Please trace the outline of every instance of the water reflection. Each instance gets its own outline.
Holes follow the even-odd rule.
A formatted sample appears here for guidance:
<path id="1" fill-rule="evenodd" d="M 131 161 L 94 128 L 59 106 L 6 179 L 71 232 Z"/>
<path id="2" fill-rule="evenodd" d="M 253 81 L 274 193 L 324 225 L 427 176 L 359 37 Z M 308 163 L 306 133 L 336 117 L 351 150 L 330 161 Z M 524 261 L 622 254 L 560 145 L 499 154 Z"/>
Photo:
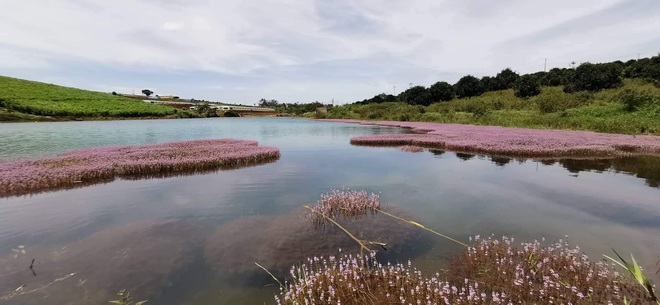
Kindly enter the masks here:
<path id="1" fill-rule="evenodd" d="M 660 189 L 643 185 L 658 186 L 658 158 L 637 158 L 591 161 L 577 160 L 531 161 L 431 150 L 427 153 L 409 154 L 396 149 L 351 146 L 350 137 L 382 133 L 407 132 L 401 129 L 287 119 L 198 120 L 87 122 L 5 125 L 0 132 L 0 159 L 46 155 L 87 146 L 145 144 L 179 140 L 232 137 L 259 141 L 261 145 L 279 147 L 281 159 L 268 165 L 195 175 L 131 181 L 126 180 L 63 191 L 0 199 L 0 298 L 24 284 L 33 289 L 74 271 L 78 274 L 30 296 L 0 300 L 0 304 L 54 304 L 107 303 L 118 289 L 133 289 L 138 299 L 149 299 L 149 304 L 271 304 L 278 289 L 273 280 L 253 263 L 257 261 L 283 277 L 288 267 L 306 256 L 329 253 L 339 247 L 351 252 L 355 244 L 340 232 L 329 227 L 327 232 L 310 231 L 301 220 L 301 204 L 310 204 L 319 198 L 319 193 L 343 186 L 381 193 L 382 203 L 433 229 L 463 241 L 477 234 L 511 235 L 521 242 L 545 237 L 552 242 L 567 235 L 595 260 L 611 252 L 611 248 L 634 254 L 648 271 L 653 269 L 660 253 L 660 211 L 657 200 Z M 407 262 L 410 258 L 415 265 L 433 273 L 461 249 L 446 241 L 402 224 L 380 222 L 392 219 L 364 218 L 352 228 L 366 238 L 385 239 L 391 244 L 385 253 L 388 260 Z M 28 267 L 32 258 L 36 258 L 34 276 Z M 22 244 L 27 254 L 13 252 Z"/>
<path id="2" fill-rule="evenodd" d="M 586 159 L 570 159 L 548 160 L 542 160 L 538 161 L 521 159 L 520 162 L 539 162 L 543 165 L 550 166 L 558 164 L 573 174 L 578 174 L 581 172 L 590 172 L 603 173 L 609 171 L 631 175 L 644 180 L 649 187 L 660 187 L 660 157 L 650 156 L 638 156 L 632 157 L 609 159 L 596 159 L 592 160 Z M 503 157 L 492 156 L 488 159 L 498 166 L 504 166 L 510 163 L 514 159 Z M 456 157 L 463 160 L 468 160 L 474 157 L 474 155 L 468 155 L 461 153 L 455 153 Z M 437 155 L 437 151 L 430 151 Z"/>

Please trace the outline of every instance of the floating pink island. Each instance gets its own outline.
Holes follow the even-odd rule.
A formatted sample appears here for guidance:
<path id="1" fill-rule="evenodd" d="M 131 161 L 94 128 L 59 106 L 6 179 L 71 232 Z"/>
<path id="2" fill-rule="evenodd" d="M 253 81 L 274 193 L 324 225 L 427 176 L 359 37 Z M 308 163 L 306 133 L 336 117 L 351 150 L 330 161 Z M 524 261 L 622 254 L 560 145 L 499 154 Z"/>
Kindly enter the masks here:
<path id="1" fill-rule="evenodd" d="M 463 152 L 476 153 L 514 157 L 543 158 L 610 158 L 635 155 L 660 155 L 660 136 L 609 134 L 584 131 L 560 130 L 546 130 L 453 124 L 446 124 L 414 122 L 371 121 L 349 120 L 322 120 L 325 121 L 409 128 L 419 133 L 411 134 L 393 134 L 362 136 L 352 138 L 351 143 L 355 145 L 376 146 L 404 146 L 409 145 Z"/>
<path id="2" fill-rule="evenodd" d="M 192 173 L 256 165 L 277 160 L 280 156 L 279 149 L 272 147 L 260 147 L 256 141 L 225 139 L 217 140 L 202 140 L 166 143 L 156 145 L 99 147 L 75 150 L 46 159 L 16 161 L 0 163 L 0 197 L 18 195 L 46 190 L 70 187 L 78 185 L 109 181 L 119 177 L 132 178 L 163 176 Z"/>

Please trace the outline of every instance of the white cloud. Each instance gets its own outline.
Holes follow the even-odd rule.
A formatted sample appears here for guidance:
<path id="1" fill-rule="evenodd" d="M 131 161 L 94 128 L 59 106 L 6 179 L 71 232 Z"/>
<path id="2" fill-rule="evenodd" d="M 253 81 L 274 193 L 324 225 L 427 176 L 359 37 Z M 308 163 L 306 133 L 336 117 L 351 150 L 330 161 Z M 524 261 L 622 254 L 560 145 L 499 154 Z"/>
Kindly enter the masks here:
<path id="1" fill-rule="evenodd" d="M 362 99 L 381 92 L 391 92 L 393 84 L 402 89 L 410 82 L 426 85 L 438 80 L 454 81 L 463 74 L 487 75 L 508 67 L 525 73 L 541 69 L 546 57 L 550 66 L 565 66 L 572 61 L 605 61 L 651 55 L 660 50 L 660 18 L 660 3 L 656 0 L 594 0 L 572 1 L 509 0 L 499 1 L 478 0 L 452 1 L 417 0 L 413 1 L 339 0 L 335 1 L 313 0 L 263 1 L 235 0 L 212 1 L 196 0 L 158 0 L 130 1 L 72 0 L 50 1 L 3 0 L 0 10 L 0 44 L 5 50 L 0 53 L 0 68 L 11 72 L 23 68 L 60 68 L 80 86 L 88 88 L 94 83 L 106 83 L 115 87 L 131 87 L 122 79 L 96 81 L 79 75 L 85 66 L 101 66 L 110 74 L 125 70 L 156 71 L 161 75 L 139 81 L 155 87 L 177 87 L 166 80 L 168 76 L 186 74 L 197 80 L 180 87 L 179 95 L 252 102 L 253 96 L 272 97 L 304 101 L 325 100 L 340 96 L 347 101 Z M 229 83 L 195 84 L 204 78 L 200 74 Z M 43 77 L 43 73 L 20 71 L 19 75 Z M 218 93 L 208 86 L 221 86 L 225 89 Z"/>
<path id="2" fill-rule="evenodd" d="M 166 22 L 161 26 L 163 30 L 170 31 L 174 31 L 178 30 L 183 29 L 184 25 L 182 23 L 176 22 Z"/>

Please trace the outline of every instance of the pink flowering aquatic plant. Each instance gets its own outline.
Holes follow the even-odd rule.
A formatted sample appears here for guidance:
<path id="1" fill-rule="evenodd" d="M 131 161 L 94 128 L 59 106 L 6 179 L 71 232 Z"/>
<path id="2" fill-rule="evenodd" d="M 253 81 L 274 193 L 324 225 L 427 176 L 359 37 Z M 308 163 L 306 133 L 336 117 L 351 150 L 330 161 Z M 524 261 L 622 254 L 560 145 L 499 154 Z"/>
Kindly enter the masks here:
<path id="1" fill-rule="evenodd" d="M 624 304 L 624 300 L 633 300 L 631 304 L 656 304 L 642 289 L 628 278 L 622 277 L 609 266 L 601 262 L 593 263 L 577 247 L 573 248 L 562 242 L 546 247 L 537 242 L 514 245 L 513 240 L 508 238 L 482 240 L 477 237 L 473 246 L 466 248 L 464 252 L 451 262 L 447 274 L 437 273 L 428 278 L 410 264 L 382 264 L 376 261 L 374 254 L 355 256 L 349 254 L 338 257 L 316 257 L 308 259 L 306 263 L 292 268 L 290 272 L 291 280 L 283 285 L 281 293 L 275 297 L 278 305 L 308 304 L 510 304 Z"/>
<path id="2" fill-rule="evenodd" d="M 401 134 L 375 135 L 355 137 L 351 139 L 351 144 L 371 146 L 399 146 L 410 145 L 464 152 L 506 156 L 513 157 L 544 158 L 609 158 L 636 155 L 660 155 L 660 136 L 611 134 L 582 131 L 558 130 L 544 130 L 517 128 L 509 128 L 494 126 L 484 126 L 414 122 L 390 122 L 386 121 L 372 122 L 353 120 L 329 120 L 335 122 L 358 123 L 362 124 L 411 128 L 417 132 L 427 132 L 423 134 Z"/>
<path id="3" fill-rule="evenodd" d="M 380 195 L 373 193 L 369 194 L 366 190 L 332 189 L 329 193 L 321 194 L 321 199 L 309 209 L 308 216 L 315 225 L 324 225 L 328 220 L 326 217 L 333 219 L 340 217 L 347 219 L 356 219 L 365 215 L 376 213 L 380 206 Z"/>
<path id="4" fill-rule="evenodd" d="M 202 140 L 166 143 L 155 145 L 99 147 L 76 150 L 45 159 L 17 161 L 0 163 L 0 197 L 26 194 L 29 193 L 108 181 L 119 177 L 126 178 L 156 177 L 181 174 L 197 173 L 226 168 L 235 168 L 255 165 L 276 160 L 280 157 L 279 149 L 272 147 L 260 147 L 256 141 L 225 139 L 217 140 Z"/>

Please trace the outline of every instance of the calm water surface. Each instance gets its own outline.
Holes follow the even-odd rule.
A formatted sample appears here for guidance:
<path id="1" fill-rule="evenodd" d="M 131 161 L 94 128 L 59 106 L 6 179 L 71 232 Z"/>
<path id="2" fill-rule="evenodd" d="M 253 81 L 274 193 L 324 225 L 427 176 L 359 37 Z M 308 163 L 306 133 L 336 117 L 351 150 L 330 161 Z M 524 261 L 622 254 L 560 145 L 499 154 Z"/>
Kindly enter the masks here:
<path id="1" fill-rule="evenodd" d="M 216 119 L 0 124 L 0 161 L 47 156 L 77 148 L 111 145 L 148 144 L 194 139 L 229 138 L 256 140 L 262 145 L 279 147 L 282 157 L 276 162 L 260 166 L 200 175 L 131 181 L 123 180 L 76 189 L 0 199 L 0 304 L 99 304 L 114 299 L 114 292 L 125 288 L 152 304 L 271 304 L 277 289 L 272 280 L 253 264 L 256 260 L 284 278 L 284 267 L 321 248 L 350 247 L 350 241 L 336 232 L 308 231 L 301 218 L 301 204 L 314 203 L 321 193 L 344 186 L 378 192 L 389 208 L 463 241 L 474 235 L 512 235 L 517 241 L 569 239 L 596 260 L 613 249 L 635 254 L 653 275 L 660 255 L 660 158 L 643 158 L 591 161 L 538 162 L 433 151 L 406 153 L 393 148 L 354 147 L 349 144 L 350 137 L 380 133 L 406 133 L 405 129 L 285 119 Z M 385 221 L 377 218 L 354 224 L 356 230 L 378 235 L 367 237 L 375 239 L 399 236 L 382 259 L 412 261 L 426 270 L 436 270 L 461 249 L 437 238 L 396 225 L 378 225 Z M 6 297 L 23 284 L 23 291 L 40 289 L 29 294 Z M 28 267 L 34 257 L 36 277 Z"/>

